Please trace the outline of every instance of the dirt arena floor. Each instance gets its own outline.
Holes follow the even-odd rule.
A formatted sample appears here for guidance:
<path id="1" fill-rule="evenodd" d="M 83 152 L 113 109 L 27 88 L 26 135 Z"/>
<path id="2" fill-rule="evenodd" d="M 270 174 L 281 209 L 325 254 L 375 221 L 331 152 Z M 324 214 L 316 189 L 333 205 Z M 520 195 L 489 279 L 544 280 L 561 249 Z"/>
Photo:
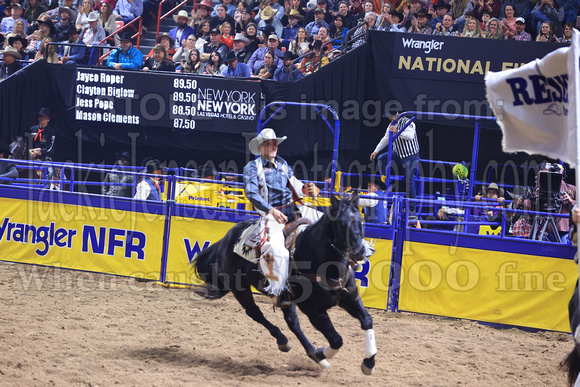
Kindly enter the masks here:
<path id="1" fill-rule="evenodd" d="M 561 386 L 565 385 L 565 374 L 557 368 L 559 363 L 572 346 L 570 335 L 551 332 L 528 333 L 517 329 L 499 330 L 470 321 L 370 310 L 374 320 L 378 349 L 376 370 L 374 376 L 364 376 L 360 370 L 365 340 L 357 322 L 340 309 L 331 310 L 331 317 L 344 340 L 344 346 L 332 361 L 332 367 L 322 372 L 307 356 L 284 324 L 281 312 L 273 313 L 268 298 L 260 297 L 258 301 L 266 316 L 286 333 L 295 347 L 288 353 L 278 352 L 275 342 L 263 328 L 251 321 L 231 295 L 216 301 L 203 300 L 186 289 L 172 289 L 124 278 L 25 265 L 0 263 L 0 385 L 5 386 L 207 386 L 294 386 L 353 385 L 376 386 Z M 326 346 L 324 339 L 303 318 L 303 329 L 316 346 Z"/>

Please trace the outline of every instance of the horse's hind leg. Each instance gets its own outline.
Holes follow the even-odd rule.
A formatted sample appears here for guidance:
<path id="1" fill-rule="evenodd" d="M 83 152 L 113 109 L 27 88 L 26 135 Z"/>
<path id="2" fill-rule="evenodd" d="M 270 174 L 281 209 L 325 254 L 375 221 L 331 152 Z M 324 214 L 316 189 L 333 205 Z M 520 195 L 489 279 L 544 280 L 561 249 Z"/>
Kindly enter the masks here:
<path id="1" fill-rule="evenodd" d="M 276 339 L 279 349 L 284 352 L 290 352 L 291 346 L 288 342 L 288 338 L 282 333 L 280 329 L 268 321 L 263 314 L 260 309 L 256 304 L 250 289 L 248 286 L 247 290 L 234 290 L 232 291 L 237 300 L 244 308 L 247 315 L 257 322 L 265 327 L 269 332 Z"/>
<path id="2" fill-rule="evenodd" d="M 331 365 L 326 360 L 334 357 L 343 344 L 342 338 L 334 327 L 326 311 L 325 310 L 307 311 L 303 310 L 309 318 L 313 326 L 323 334 L 329 343 L 329 345 L 324 349 L 320 348 L 314 353 L 309 356 L 318 363 L 323 369 L 328 367 Z"/>
<path id="3" fill-rule="evenodd" d="M 308 356 L 312 358 L 316 351 L 316 347 L 312 345 L 306 337 L 301 329 L 299 319 L 296 310 L 296 306 L 293 304 L 288 307 L 283 309 L 284 318 L 289 328 L 295 335 L 298 339 L 304 348 Z"/>
<path id="4" fill-rule="evenodd" d="M 352 291 L 340 299 L 339 305 L 343 308 L 352 316 L 360 321 L 361 327 L 364 331 L 365 337 L 365 356 L 361 365 L 362 372 L 366 375 L 372 375 L 375 367 L 375 356 L 377 352 L 372 318 L 362 303 L 358 292 L 355 287 Z"/>

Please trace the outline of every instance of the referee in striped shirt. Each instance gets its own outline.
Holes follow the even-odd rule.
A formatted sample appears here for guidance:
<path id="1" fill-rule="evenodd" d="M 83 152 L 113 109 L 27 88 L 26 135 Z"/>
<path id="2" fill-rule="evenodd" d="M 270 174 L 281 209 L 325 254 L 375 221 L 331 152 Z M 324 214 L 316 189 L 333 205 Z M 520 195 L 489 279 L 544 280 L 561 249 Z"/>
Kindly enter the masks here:
<path id="1" fill-rule="evenodd" d="M 406 194 L 408 198 L 416 198 L 415 176 L 418 172 L 419 166 L 419 144 L 417 139 L 415 122 L 413 122 L 403 130 L 393 143 L 393 160 L 403 169 L 403 173 L 406 185 Z M 388 146 L 391 134 L 397 134 L 410 119 L 402 117 L 394 124 L 389 125 L 384 136 L 380 141 L 373 152 L 370 156 L 371 161 L 375 160 L 380 152 Z M 379 170 L 382 175 L 386 175 L 386 169 L 388 158 L 388 152 L 379 156 L 377 161 Z M 415 203 L 410 203 L 410 208 L 413 213 L 415 210 Z M 397 116 L 396 114 L 389 117 L 393 121 Z"/>

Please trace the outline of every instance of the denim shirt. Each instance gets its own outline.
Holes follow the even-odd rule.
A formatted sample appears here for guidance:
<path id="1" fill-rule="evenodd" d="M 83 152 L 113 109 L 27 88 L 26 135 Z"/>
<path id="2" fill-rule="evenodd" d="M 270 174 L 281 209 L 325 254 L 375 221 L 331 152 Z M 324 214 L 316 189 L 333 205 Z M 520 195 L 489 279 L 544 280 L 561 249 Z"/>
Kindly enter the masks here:
<path id="1" fill-rule="evenodd" d="M 250 161 L 244 168 L 243 174 L 245 189 L 245 194 L 247 198 L 253 205 L 257 209 L 264 212 L 268 212 L 273 207 L 278 207 L 290 203 L 293 195 L 287 186 L 289 178 L 293 176 L 293 171 L 284 159 L 278 156 L 275 158 L 277 169 L 273 164 L 266 161 L 261 155 L 259 159 L 264 167 L 264 172 L 266 183 L 268 190 L 268 197 L 266 201 L 260 194 L 259 183 L 259 179 L 255 160 Z M 282 169 L 282 165 L 287 166 Z"/>

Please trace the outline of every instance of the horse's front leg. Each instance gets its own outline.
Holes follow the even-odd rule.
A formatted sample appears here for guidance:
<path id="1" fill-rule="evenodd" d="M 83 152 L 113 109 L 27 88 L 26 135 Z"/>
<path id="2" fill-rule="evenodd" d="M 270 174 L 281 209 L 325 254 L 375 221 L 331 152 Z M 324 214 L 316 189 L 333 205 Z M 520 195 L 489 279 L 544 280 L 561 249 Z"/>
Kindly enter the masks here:
<path id="1" fill-rule="evenodd" d="M 366 375 L 372 375 L 375 368 L 375 357 L 377 350 L 375 339 L 375 335 L 373 327 L 373 322 L 372 318 L 364 306 L 355 284 L 354 288 L 349 286 L 349 291 L 344 294 L 341 298 L 339 304 L 344 309 L 352 316 L 359 320 L 365 336 L 365 356 L 361 365 L 362 372 Z"/>
<path id="2" fill-rule="evenodd" d="M 314 353 L 309 356 L 319 364 L 324 369 L 329 367 L 330 365 L 326 359 L 330 359 L 334 357 L 343 344 L 343 340 L 334 327 L 326 311 L 326 310 L 307 311 L 303 310 L 303 311 L 308 317 L 313 326 L 322 333 L 329 343 L 329 344 L 325 349 L 320 348 Z"/>

